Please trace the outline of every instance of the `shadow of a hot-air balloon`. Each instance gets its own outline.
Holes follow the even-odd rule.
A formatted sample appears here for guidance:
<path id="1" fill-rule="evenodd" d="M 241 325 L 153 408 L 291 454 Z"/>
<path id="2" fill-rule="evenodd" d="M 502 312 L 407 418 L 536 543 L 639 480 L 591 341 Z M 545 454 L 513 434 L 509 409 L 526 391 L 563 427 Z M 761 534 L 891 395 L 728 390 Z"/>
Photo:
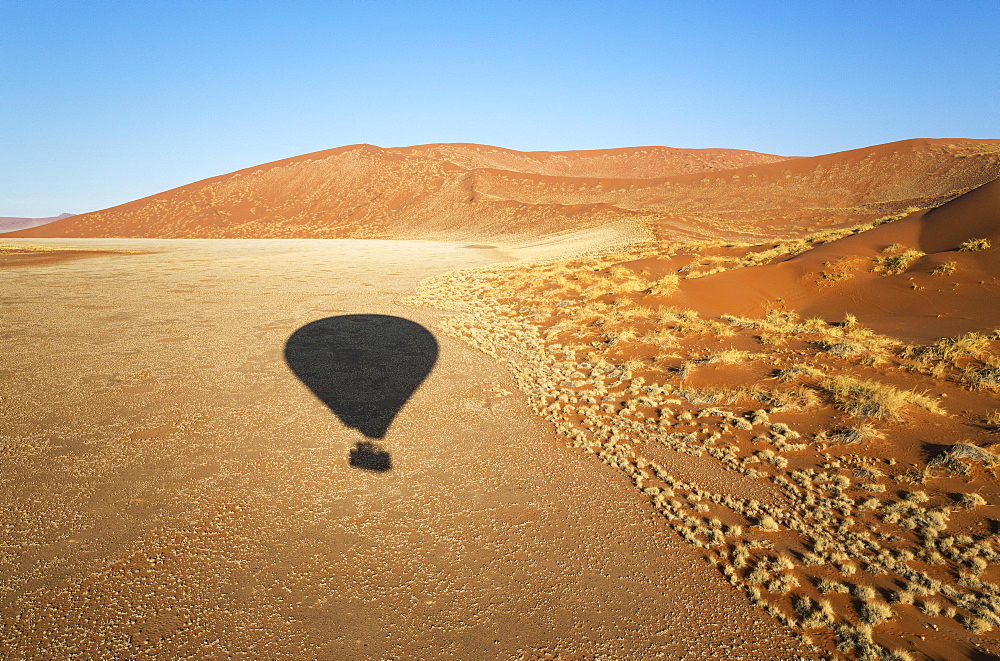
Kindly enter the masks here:
<path id="1" fill-rule="evenodd" d="M 398 413 L 432 369 L 437 359 L 438 345 L 432 334 L 419 324 L 400 317 L 370 314 L 329 317 L 312 322 L 296 330 L 285 343 L 285 360 L 292 371 L 346 426 L 357 430 L 369 439 L 382 439 Z M 383 472 L 392 469 L 391 454 L 373 441 L 359 441 L 350 452 L 350 465 L 367 470 Z"/>

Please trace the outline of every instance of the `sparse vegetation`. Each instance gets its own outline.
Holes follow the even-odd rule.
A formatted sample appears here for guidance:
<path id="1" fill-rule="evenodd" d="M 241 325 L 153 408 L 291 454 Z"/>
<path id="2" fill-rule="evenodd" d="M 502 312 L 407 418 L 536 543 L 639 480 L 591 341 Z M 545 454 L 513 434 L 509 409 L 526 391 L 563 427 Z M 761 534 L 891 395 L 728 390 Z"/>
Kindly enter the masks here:
<path id="1" fill-rule="evenodd" d="M 884 438 L 884 434 L 872 425 L 866 423 L 854 427 L 839 429 L 828 433 L 827 438 L 834 443 L 843 443 L 847 444 L 856 443 L 863 443 L 870 440 L 875 440 Z"/>
<path id="2" fill-rule="evenodd" d="M 973 239 L 970 239 L 960 244 L 958 250 L 962 252 L 975 252 L 989 249 L 991 245 L 989 240 L 985 238 L 977 238 Z"/>
<path id="3" fill-rule="evenodd" d="M 656 296 L 667 296 L 676 292 L 679 288 L 680 277 L 675 274 L 669 274 L 660 278 L 645 289 L 645 293 Z"/>
<path id="4" fill-rule="evenodd" d="M 843 376 L 838 376 L 822 380 L 821 386 L 830 396 L 837 407 L 854 416 L 889 420 L 898 418 L 905 406 L 914 405 L 933 413 L 944 413 L 937 401 L 920 394 L 895 388 L 883 383 Z"/>
<path id="5" fill-rule="evenodd" d="M 899 253 L 876 258 L 875 263 L 875 270 L 886 275 L 896 275 L 904 272 L 918 259 L 926 254 L 915 250 L 906 250 Z M 889 250 L 899 248 L 896 246 L 890 246 Z"/>
<path id="6" fill-rule="evenodd" d="M 985 449 L 968 443 L 957 443 L 939 454 L 928 462 L 928 468 L 939 466 L 950 468 L 964 474 L 968 470 L 959 463 L 959 459 L 966 459 L 991 467 L 996 464 L 1000 457 Z"/>
<path id="7" fill-rule="evenodd" d="M 957 267 L 957 262 L 953 261 L 949 261 L 938 265 L 931 271 L 931 275 L 937 276 L 941 276 L 953 274 Z"/>
<path id="8" fill-rule="evenodd" d="M 949 617 L 981 607 L 972 593 L 985 567 L 1000 558 L 1000 550 L 972 551 L 977 540 L 949 534 L 950 522 L 980 516 L 987 499 L 976 493 L 956 496 L 941 492 L 941 476 L 969 476 L 976 451 L 952 446 L 921 465 L 897 465 L 895 434 L 920 420 L 921 410 L 947 416 L 937 395 L 945 374 L 951 389 L 975 376 L 967 370 L 988 365 L 995 337 L 976 332 L 912 347 L 871 331 L 850 314 L 841 323 L 800 317 L 777 301 L 760 317 L 724 315 L 716 319 L 652 302 L 653 284 L 616 299 L 584 300 L 554 291 L 529 301 L 519 292 L 540 278 L 529 273 L 509 278 L 500 272 L 471 282 L 497 303 L 475 319 L 493 329 L 486 335 L 457 326 L 453 329 L 497 355 L 535 356 L 513 361 L 538 408 L 574 446 L 625 472 L 681 538 L 701 550 L 726 579 L 780 621 L 800 630 L 833 629 L 845 653 L 905 659 L 907 655 L 875 644 L 871 627 L 897 635 L 885 622 L 901 617 L 899 609 L 914 605 L 929 617 Z M 650 458 L 665 450 L 704 458 L 746 480 L 771 481 L 788 507 L 747 500 L 681 481 Z M 669 292 L 682 279 L 752 264 L 733 254 L 695 260 L 666 286 Z M 885 272 L 907 270 L 922 254 L 896 245 L 880 255 Z M 767 264 L 804 246 L 758 249 L 750 262 Z M 823 428 L 801 433 L 796 428 L 802 419 L 823 420 Z M 615 257 L 633 264 L 652 256 L 643 249 Z M 545 299 L 567 300 L 556 315 L 546 312 Z M 578 270 L 598 271 L 598 259 L 579 262 Z M 722 374 L 741 383 L 712 381 Z M 599 268 L 610 274 L 613 265 L 603 262 Z M 890 578 L 900 589 L 884 588 Z M 993 612 L 1000 618 L 1000 597 Z"/>
<path id="9" fill-rule="evenodd" d="M 970 510 L 986 504 L 985 499 L 980 495 L 976 493 L 968 493 L 960 495 L 959 502 L 965 508 Z"/>
<path id="10" fill-rule="evenodd" d="M 980 366 L 970 367 L 963 371 L 963 377 L 969 388 L 976 390 L 983 390 L 987 389 L 992 390 L 1000 389 L 1000 365 L 992 364 L 987 364 Z"/>

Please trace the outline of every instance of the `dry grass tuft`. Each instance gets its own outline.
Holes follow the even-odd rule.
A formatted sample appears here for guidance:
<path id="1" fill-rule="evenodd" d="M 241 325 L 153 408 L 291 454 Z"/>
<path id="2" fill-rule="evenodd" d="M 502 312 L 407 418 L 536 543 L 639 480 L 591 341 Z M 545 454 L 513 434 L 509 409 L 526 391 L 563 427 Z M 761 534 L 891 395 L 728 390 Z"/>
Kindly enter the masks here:
<path id="1" fill-rule="evenodd" d="M 667 296 L 672 294 L 679 290 L 679 284 L 680 278 L 675 274 L 669 274 L 662 277 L 657 280 L 644 290 L 644 293 L 656 296 Z"/>
<path id="2" fill-rule="evenodd" d="M 974 239 L 970 239 L 960 244 L 958 250 L 962 252 L 975 252 L 989 249 L 991 245 L 989 240 L 985 238 L 978 238 Z"/>
<path id="3" fill-rule="evenodd" d="M 925 253 L 915 250 L 907 250 L 900 253 L 883 257 L 876 258 L 875 263 L 875 270 L 886 275 L 896 275 L 904 272 L 918 259 L 926 255 Z M 896 247 L 890 247 L 888 250 Z"/>
<path id="4" fill-rule="evenodd" d="M 981 506 L 986 504 L 986 500 L 982 496 L 977 493 L 965 493 L 960 496 L 959 500 L 959 504 L 966 508 L 968 510 L 974 509 L 976 507 Z"/>
<path id="5" fill-rule="evenodd" d="M 916 405 L 932 413 L 941 414 L 945 413 L 936 400 L 914 392 L 901 390 L 877 381 L 860 380 L 844 376 L 837 376 L 822 380 L 820 385 L 831 397 L 836 407 L 854 416 L 882 419 L 897 419 L 905 406 Z"/>
<path id="6" fill-rule="evenodd" d="M 1000 366 L 989 364 L 976 367 L 969 367 L 963 371 L 962 377 L 966 385 L 973 390 L 995 390 L 1000 389 Z"/>
<path id="7" fill-rule="evenodd" d="M 865 423 L 854 427 L 839 429 L 828 433 L 827 438 L 830 442 L 848 444 L 859 443 L 863 443 L 870 440 L 876 440 L 884 438 L 884 434 L 872 425 Z"/>
<path id="8" fill-rule="evenodd" d="M 939 466 L 953 468 L 958 459 L 967 459 L 981 463 L 988 467 L 993 467 L 1000 459 L 1000 457 L 985 449 L 968 443 L 959 443 L 952 446 L 935 457 L 927 464 L 928 468 Z"/>
<path id="9" fill-rule="evenodd" d="M 790 367 L 778 371 L 775 376 L 779 381 L 788 382 L 802 376 L 814 379 L 821 379 L 825 374 L 820 370 L 805 364 L 795 364 Z"/>
<path id="10" fill-rule="evenodd" d="M 990 338 L 980 333 L 971 332 L 960 336 L 941 338 L 929 345 L 917 345 L 906 347 L 903 353 L 904 357 L 913 358 L 925 366 L 933 361 L 954 361 L 965 358 L 981 358 L 989 354 L 990 346 Z"/>
<path id="11" fill-rule="evenodd" d="M 859 609 L 859 614 L 862 620 L 865 624 L 874 625 L 886 620 L 891 619 L 894 614 L 893 608 L 884 602 L 864 600 Z"/>
<path id="12" fill-rule="evenodd" d="M 938 276 L 949 275 L 955 272 L 958 263 L 954 261 L 950 261 L 938 265 L 931 271 L 931 275 Z"/>

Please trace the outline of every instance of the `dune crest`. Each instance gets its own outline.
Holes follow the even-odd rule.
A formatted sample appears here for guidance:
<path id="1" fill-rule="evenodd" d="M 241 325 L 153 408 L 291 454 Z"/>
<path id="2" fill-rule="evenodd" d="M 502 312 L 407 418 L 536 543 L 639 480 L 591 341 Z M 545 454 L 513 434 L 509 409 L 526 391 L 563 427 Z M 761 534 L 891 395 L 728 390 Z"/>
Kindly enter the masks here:
<path id="1" fill-rule="evenodd" d="M 930 207 L 1000 176 L 1000 141 L 948 140 L 911 140 L 815 157 L 790 158 L 737 150 L 687 150 L 653 147 L 567 152 L 519 152 L 481 145 L 449 144 L 386 149 L 368 145 L 353 145 L 277 161 L 212 178 L 111 208 L 11 234 L 26 237 L 185 238 L 377 238 L 450 240 L 523 239 L 621 222 L 647 227 L 665 237 L 752 237 L 793 236 L 804 231 L 897 212 L 910 206 Z"/>

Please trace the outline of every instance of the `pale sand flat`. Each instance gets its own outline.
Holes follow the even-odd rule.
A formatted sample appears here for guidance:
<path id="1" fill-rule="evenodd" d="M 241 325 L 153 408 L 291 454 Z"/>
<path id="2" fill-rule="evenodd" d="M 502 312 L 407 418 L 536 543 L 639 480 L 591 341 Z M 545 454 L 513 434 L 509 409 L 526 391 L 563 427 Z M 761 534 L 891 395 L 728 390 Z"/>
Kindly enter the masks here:
<path id="1" fill-rule="evenodd" d="M 670 530 L 622 474 L 565 445 L 518 395 L 495 394 L 490 388 L 517 389 L 498 364 L 462 343 L 442 336 L 437 364 L 379 443 L 392 455 L 393 470 L 379 474 L 349 467 L 348 451 L 362 436 L 344 426 L 290 371 L 282 358 L 285 341 L 298 327 L 331 315 L 372 313 L 405 317 L 434 331 L 435 313 L 411 309 L 399 302 L 422 278 L 451 269 L 533 256 L 530 252 L 427 242 L 327 240 L 54 240 L 52 245 L 150 251 L 146 254 L 106 255 L 0 272 L 0 445 L 0 487 L 5 506 L 0 516 L 1 657 L 40 658 L 452 659 L 535 658 L 788 658 L 807 653 L 780 625 L 755 609 Z"/>

